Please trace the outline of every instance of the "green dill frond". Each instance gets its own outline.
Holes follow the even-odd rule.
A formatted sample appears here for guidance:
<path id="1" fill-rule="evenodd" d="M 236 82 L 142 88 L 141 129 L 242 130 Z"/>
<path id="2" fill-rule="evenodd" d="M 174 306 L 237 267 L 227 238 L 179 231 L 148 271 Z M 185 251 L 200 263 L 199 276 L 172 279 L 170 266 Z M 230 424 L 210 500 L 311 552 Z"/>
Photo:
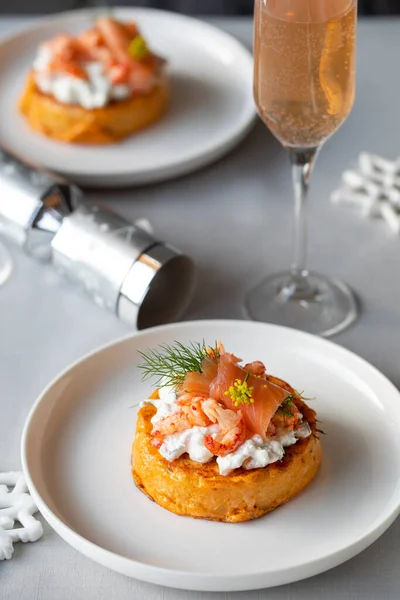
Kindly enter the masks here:
<path id="1" fill-rule="evenodd" d="M 293 400 L 302 398 L 303 392 L 299 393 L 290 394 L 283 400 L 277 411 L 278 411 L 286 416 L 288 416 L 292 417 L 293 415 L 292 408 L 293 410 Z"/>
<path id="2" fill-rule="evenodd" d="M 203 339 L 202 343 L 196 342 L 190 342 L 186 345 L 175 340 L 173 345 L 162 344 L 156 349 L 151 349 L 144 352 L 138 351 L 144 361 L 137 366 L 143 371 L 142 380 L 144 381 L 155 378 L 155 385 L 170 385 L 176 387 L 182 386 L 186 373 L 191 372 L 202 372 L 202 362 L 206 357 L 218 362 L 219 356 L 217 341 L 214 347 L 208 346 Z"/>

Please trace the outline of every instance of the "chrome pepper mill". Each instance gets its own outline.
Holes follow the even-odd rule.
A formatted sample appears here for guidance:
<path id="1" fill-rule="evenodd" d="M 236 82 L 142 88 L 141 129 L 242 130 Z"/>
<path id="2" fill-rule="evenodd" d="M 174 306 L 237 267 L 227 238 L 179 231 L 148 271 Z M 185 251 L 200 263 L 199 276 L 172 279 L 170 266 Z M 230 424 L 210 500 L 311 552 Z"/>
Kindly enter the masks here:
<path id="1" fill-rule="evenodd" d="M 43 171 L 39 171 L 18 161 L 15 157 L 0 149 L 0 234 L 11 240 L 24 249 L 27 254 L 42 260 L 50 259 L 51 254 L 50 241 L 60 226 L 63 218 L 72 212 L 82 196 L 81 190 L 63 179 Z"/>
<path id="2" fill-rule="evenodd" d="M 194 266 L 192 260 L 170 245 L 157 239 L 153 235 L 136 224 L 132 224 L 110 210 L 100 205 L 84 205 L 82 190 L 53 174 L 26 165 L 4 151 L 0 151 L 0 234 L 17 244 L 30 256 L 37 259 L 50 261 L 58 271 L 85 290 L 97 304 L 113 312 L 123 321 L 140 329 L 178 319 L 188 304 L 194 287 Z"/>
<path id="3" fill-rule="evenodd" d="M 64 219 L 52 242 L 52 258 L 54 266 L 65 275 L 81 284 L 97 304 L 116 313 L 121 320 L 140 329 L 174 320 L 180 316 L 188 304 L 194 284 L 194 271 L 192 261 L 170 245 L 157 240 L 150 234 L 139 227 L 130 223 L 104 207 L 81 205 L 71 214 Z"/>

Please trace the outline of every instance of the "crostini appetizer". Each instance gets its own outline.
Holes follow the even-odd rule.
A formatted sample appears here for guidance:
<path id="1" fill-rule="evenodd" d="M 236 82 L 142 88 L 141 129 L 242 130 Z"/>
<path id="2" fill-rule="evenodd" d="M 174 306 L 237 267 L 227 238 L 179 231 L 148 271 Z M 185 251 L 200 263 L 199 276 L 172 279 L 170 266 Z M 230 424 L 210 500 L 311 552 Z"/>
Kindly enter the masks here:
<path id="1" fill-rule="evenodd" d="M 240 359 L 226 351 L 220 343 L 211 348 L 202 343 L 185 344 L 177 343 L 172 346 L 165 345 L 158 350 L 151 350 L 143 354 L 144 362 L 140 364 L 146 378 L 157 376 L 160 385 L 149 400 L 143 402 L 139 411 L 132 451 L 132 475 L 137 486 L 159 505 L 177 514 L 218 521 L 237 522 L 258 518 L 288 501 L 309 484 L 316 474 L 321 460 L 321 451 L 315 412 L 307 406 L 301 394 L 284 381 L 267 373 L 264 364 L 258 361 L 242 365 Z"/>
<path id="2" fill-rule="evenodd" d="M 33 129 L 51 138 L 64 142 L 100 144 L 116 142 L 150 125 L 160 119 L 167 109 L 169 97 L 169 84 L 166 68 L 166 61 L 152 52 L 134 22 L 124 23 L 108 17 L 102 17 L 97 20 L 92 28 L 75 37 L 68 34 L 61 34 L 40 45 L 19 104 L 20 111 Z"/>

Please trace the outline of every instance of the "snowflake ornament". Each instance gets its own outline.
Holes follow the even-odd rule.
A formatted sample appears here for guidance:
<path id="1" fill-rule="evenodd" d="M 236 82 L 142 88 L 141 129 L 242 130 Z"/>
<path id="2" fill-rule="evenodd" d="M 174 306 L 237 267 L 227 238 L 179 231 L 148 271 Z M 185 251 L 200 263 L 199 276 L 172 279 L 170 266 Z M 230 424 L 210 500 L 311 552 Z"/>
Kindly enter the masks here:
<path id="1" fill-rule="evenodd" d="M 394 234 L 400 235 L 400 159 L 391 161 L 379 156 L 364 152 L 359 155 L 358 169 L 345 171 L 342 176 L 343 186 L 332 194 L 331 199 L 333 203 L 338 204 L 359 210 L 364 217 L 371 218 L 382 218 L 387 224 Z"/>
<path id="2" fill-rule="evenodd" d="M 22 472 L 10 472 L 8 473 L 0 473 L 0 560 L 10 559 L 12 557 L 14 550 L 13 544 L 18 541 L 25 542 L 36 542 L 43 534 L 43 528 L 41 523 L 33 516 L 38 510 L 29 493 Z M 20 523 L 21 527 L 14 528 L 16 521 Z"/>

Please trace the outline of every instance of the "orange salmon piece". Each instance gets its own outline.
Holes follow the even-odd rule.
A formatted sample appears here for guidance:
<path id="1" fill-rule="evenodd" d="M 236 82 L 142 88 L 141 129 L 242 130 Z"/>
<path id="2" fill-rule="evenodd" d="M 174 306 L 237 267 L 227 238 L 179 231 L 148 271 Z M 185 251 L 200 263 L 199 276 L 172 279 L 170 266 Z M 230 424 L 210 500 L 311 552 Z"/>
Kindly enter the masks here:
<path id="1" fill-rule="evenodd" d="M 243 382 L 248 374 L 243 368 L 238 365 L 236 357 L 228 353 L 221 355 L 218 366 L 217 376 L 211 383 L 209 388 L 210 396 L 228 408 L 235 411 L 241 411 L 247 428 L 252 432 L 260 435 L 265 438 L 269 423 L 278 408 L 288 395 L 288 390 L 275 383 L 282 381 L 274 378 L 270 380 L 252 375 L 250 375 L 247 381 L 248 386 L 253 388 L 252 397 L 255 401 L 247 405 L 243 403 L 236 407 L 227 393 L 231 385 L 232 387 L 237 379 Z"/>

